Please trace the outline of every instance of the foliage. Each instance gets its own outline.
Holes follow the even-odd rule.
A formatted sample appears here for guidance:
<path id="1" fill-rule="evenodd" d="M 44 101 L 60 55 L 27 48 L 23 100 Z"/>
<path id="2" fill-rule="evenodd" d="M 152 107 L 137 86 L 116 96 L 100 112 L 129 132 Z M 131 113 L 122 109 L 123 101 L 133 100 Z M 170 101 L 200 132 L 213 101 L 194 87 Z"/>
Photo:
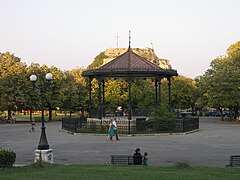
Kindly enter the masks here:
<path id="1" fill-rule="evenodd" d="M 11 116 L 11 112 L 12 110 L 16 110 L 16 108 L 20 108 L 21 109 L 24 105 L 25 98 L 24 100 L 24 98 L 26 94 L 25 90 L 26 80 L 25 82 L 26 72 L 26 65 L 20 62 L 20 58 L 14 56 L 14 54 L 10 54 L 9 52 L 5 53 L 0 53 L 0 109 L 3 110 L 8 110 L 9 113 L 8 116 Z"/>
<path id="2" fill-rule="evenodd" d="M 29 76 L 34 73 L 40 78 L 37 82 L 37 88 L 41 82 L 47 84 L 44 75 L 50 71 L 53 75 L 53 79 L 51 82 L 51 87 L 45 85 L 44 94 L 44 108 L 49 110 L 49 117 L 50 119 L 52 110 L 57 109 L 73 112 L 87 109 L 88 99 L 88 94 L 85 80 L 82 76 L 83 67 L 64 72 L 55 67 L 40 66 L 39 64 L 31 64 L 28 68 L 19 58 L 8 52 L 4 53 L 0 53 L 0 111 L 8 110 L 9 115 L 11 115 L 11 111 L 16 110 L 31 109 L 36 110 L 40 110 L 40 94 L 39 90 L 33 91 Z M 218 57 L 211 62 L 211 68 L 207 70 L 205 74 L 194 79 L 187 78 L 182 76 L 174 77 L 171 82 L 172 86 L 171 91 L 171 108 L 184 109 L 192 108 L 193 109 L 207 107 L 212 107 L 220 109 L 227 108 L 235 111 L 235 116 L 237 116 L 240 105 L 240 77 L 240 41 L 227 48 L 226 56 Z M 120 105 L 124 110 L 128 105 L 128 84 L 125 79 L 105 79 L 105 109 L 115 109 Z M 139 109 L 148 109 L 155 104 L 154 80 L 149 80 L 137 79 L 132 82 L 131 90 L 132 94 L 132 107 Z M 98 106 L 98 83 L 95 78 L 92 82 L 92 101 L 95 108 Z M 162 83 L 161 99 L 164 103 L 168 102 L 168 81 L 163 78 Z M 103 59 L 108 57 L 102 51 L 88 68 L 96 68 L 103 64 Z"/>
<path id="3" fill-rule="evenodd" d="M 207 70 L 203 76 L 199 78 L 199 84 L 200 90 L 202 94 L 201 102 L 205 102 L 205 106 L 212 107 L 218 108 L 221 113 L 223 108 L 228 108 L 235 111 L 235 119 L 238 114 L 238 110 L 240 109 L 240 85 L 239 87 L 240 81 L 240 41 L 228 47 L 226 56 L 218 57 L 211 62 L 211 68 Z"/>
<path id="4" fill-rule="evenodd" d="M 128 93 L 127 91 L 128 85 L 126 81 L 123 80 L 125 79 L 119 79 L 113 80 L 115 79 L 108 79 L 110 80 L 106 80 L 105 85 L 105 94 L 106 106 L 110 109 L 114 109 L 116 110 L 118 106 L 123 106 L 121 107 L 126 108 L 127 107 Z"/>
<path id="5" fill-rule="evenodd" d="M 39 64 L 33 63 L 28 67 L 23 63 L 21 63 L 21 59 L 7 52 L 8 53 L 1 53 L 0 60 L 0 91 L 0 110 L 4 111 L 5 110 L 11 111 L 28 109 L 33 110 L 39 110 L 41 107 L 39 86 L 43 83 L 44 85 L 44 110 L 49 110 L 49 120 L 52 120 L 52 111 L 58 109 L 71 112 L 80 111 L 87 109 L 88 101 L 88 92 L 85 80 L 82 76 L 83 67 L 64 72 L 55 67 L 48 67 L 45 65 L 40 66 Z M 112 109 L 116 110 L 117 106 L 122 106 L 123 110 L 127 108 L 128 104 L 128 84 L 125 79 L 105 79 L 105 109 Z M 150 80 L 138 79 L 132 82 L 131 90 L 132 98 L 132 107 L 139 109 L 150 109 L 151 106 L 155 104 L 154 81 Z M 184 99 L 191 97 L 193 96 L 188 94 L 183 95 L 185 93 L 191 93 L 190 90 L 181 92 L 174 89 L 184 89 L 174 86 L 175 81 L 173 81 L 173 99 L 174 104 L 178 107 L 188 106 L 187 103 L 191 103 L 195 100 L 188 101 Z M 92 99 L 93 107 L 98 108 L 98 83 L 95 78 L 92 82 Z M 98 67 L 101 60 L 106 57 L 103 52 L 101 53 L 95 58 L 96 62 L 92 64 L 93 68 Z M 30 74 L 35 74 L 38 78 L 34 90 L 29 79 Z M 53 73 L 53 78 L 50 85 L 46 80 L 44 75 L 49 72 Z M 168 92 L 164 90 L 163 86 L 162 96 L 163 98 L 167 96 Z M 187 97 L 185 98 L 180 98 L 181 102 L 178 104 L 178 97 Z M 181 93 L 182 95 L 177 95 Z"/>
<path id="6" fill-rule="evenodd" d="M 168 110 L 166 105 L 162 103 L 161 105 L 154 108 L 153 110 L 150 118 L 150 122 L 152 122 L 153 126 L 153 128 L 157 131 L 170 131 L 174 130 L 176 122 L 176 120 L 174 114 Z"/>
<path id="7" fill-rule="evenodd" d="M 174 77 L 172 81 L 172 94 L 171 92 L 172 99 L 172 103 L 171 107 L 179 109 L 187 109 L 191 108 L 193 109 L 195 107 L 198 96 L 198 90 L 196 84 L 196 83 L 193 79 L 184 77 L 182 76 L 176 76 L 178 77 Z"/>
<path id="8" fill-rule="evenodd" d="M 0 148 L 0 168 L 7 168 L 12 167 L 15 161 L 16 157 L 16 153 L 10 150 L 5 150 L 7 149 Z"/>
<path id="9" fill-rule="evenodd" d="M 149 80 L 144 80 L 140 79 L 142 80 L 135 80 L 132 86 L 132 107 L 135 108 L 144 109 L 148 110 L 155 102 L 153 101 L 155 100 L 154 93 L 154 87 L 153 83 Z"/>
<path id="10" fill-rule="evenodd" d="M 107 54 L 106 56 L 104 52 L 102 52 L 94 58 L 94 60 L 91 65 L 88 66 L 88 69 L 94 69 L 100 67 L 103 63 L 103 59 L 108 57 Z"/>
<path id="11" fill-rule="evenodd" d="M 39 110 L 41 105 L 40 98 L 40 86 L 43 82 L 44 86 L 44 107 L 49 110 L 49 120 L 53 119 L 52 118 L 52 110 L 59 108 L 63 108 L 67 106 L 65 103 L 72 100 L 67 100 L 64 96 L 64 91 L 77 103 L 65 110 L 73 109 L 73 111 L 77 111 L 81 108 L 86 108 L 86 88 L 84 88 L 85 81 L 81 74 L 84 69 L 75 69 L 70 72 L 73 80 L 72 83 L 64 81 L 66 78 L 64 80 L 64 72 L 52 66 L 50 68 L 45 65 L 41 66 L 38 64 L 33 63 L 28 67 L 24 64 L 20 62 L 20 58 L 17 58 L 13 55 L 9 53 L 5 53 L 0 56 L 1 75 L 0 80 L 0 99 L 1 97 L 0 106 L 1 110 L 16 110 L 20 111 L 26 109 Z M 31 74 L 35 74 L 38 78 L 34 89 L 29 79 Z M 49 84 L 45 78 L 45 74 L 49 72 L 53 73 L 53 78 Z M 70 93 L 64 90 L 67 86 L 68 89 L 70 87 L 74 90 Z"/>
<path id="12" fill-rule="evenodd" d="M 239 59 L 240 55 L 240 41 L 237 42 L 229 46 L 226 52 L 227 56 L 231 58 L 232 59 Z"/>
<path id="13" fill-rule="evenodd" d="M 125 79 L 117 78 L 119 79 L 109 79 L 105 80 L 105 106 L 109 109 L 114 109 L 116 110 L 118 106 L 122 106 L 123 109 L 126 109 L 128 105 L 128 84 Z M 142 80 L 136 80 L 132 82 L 131 90 L 132 98 L 132 107 L 135 108 L 143 109 L 147 109 L 154 104 L 154 87 L 152 82 L 150 81 L 145 80 L 141 79 Z M 98 85 L 96 80 L 92 80 L 92 90 L 93 98 L 92 98 L 96 108 L 98 104 Z"/>

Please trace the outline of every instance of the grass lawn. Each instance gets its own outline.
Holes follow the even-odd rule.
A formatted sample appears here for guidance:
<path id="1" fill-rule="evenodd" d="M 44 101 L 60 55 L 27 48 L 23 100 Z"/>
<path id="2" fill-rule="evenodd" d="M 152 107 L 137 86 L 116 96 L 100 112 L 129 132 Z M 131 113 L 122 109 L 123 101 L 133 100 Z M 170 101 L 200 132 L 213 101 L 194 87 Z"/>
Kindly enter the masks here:
<path id="1" fill-rule="evenodd" d="M 32 180 L 30 179 L 59 180 L 84 179 L 91 180 L 102 180 L 100 179 L 109 180 L 129 180 L 138 180 L 163 179 L 192 180 L 220 180 L 224 179 L 229 180 L 240 179 L 240 169 L 236 168 L 227 168 L 193 167 L 183 167 L 179 166 L 169 167 L 157 167 L 135 166 L 123 166 L 101 165 L 66 165 L 34 164 L 34 165 L 22 167 L 16 167 L 8 169 L 0 169 L 0 179 L 5 180 Z"/>
<path id="2" fill-rule="evenodd" d="M 21 122 L 30 122 L 30 116 L 28 115 L 15 115 L 14 117 L 16 118 L 16 122 L 20 121 Z M 52 116 L 52 120 L 55 121 L 61 120 L 59 121 L 61 121 L 63 117 L 64 117 L 66 116 L 62 116 L 58 115 L 60 116 Z M 33 116 L 33 120 L 37 121 L 41 121 L 41 114 L 37 115 L 34 114 Z M 48 121 L 49 116 L 48 118 L 48 116 L 44 116 L 45 121 Z"/>

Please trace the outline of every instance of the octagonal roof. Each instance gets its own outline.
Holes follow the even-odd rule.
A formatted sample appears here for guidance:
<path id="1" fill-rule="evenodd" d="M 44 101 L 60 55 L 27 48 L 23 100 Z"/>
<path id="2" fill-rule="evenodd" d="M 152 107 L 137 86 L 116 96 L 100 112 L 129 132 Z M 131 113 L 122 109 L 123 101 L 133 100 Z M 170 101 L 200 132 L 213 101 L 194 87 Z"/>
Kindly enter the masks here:
<path id="1" fill-rule="evenodd" d="M 177 71 L 172 69 L 164 69 L 153 63 L 140 56 L 135 53 L 129 48 L 126 52 L 119 56 L 114 59 L 108 63 L 97 69 L 93 69 L 87 70 L 82 73 L 83 76 L 90 77 L 130 77 L 128 76 L 135 77 L 154 77 L 159 76 L 163 77 L 176 76 L 178 75 Z"/>

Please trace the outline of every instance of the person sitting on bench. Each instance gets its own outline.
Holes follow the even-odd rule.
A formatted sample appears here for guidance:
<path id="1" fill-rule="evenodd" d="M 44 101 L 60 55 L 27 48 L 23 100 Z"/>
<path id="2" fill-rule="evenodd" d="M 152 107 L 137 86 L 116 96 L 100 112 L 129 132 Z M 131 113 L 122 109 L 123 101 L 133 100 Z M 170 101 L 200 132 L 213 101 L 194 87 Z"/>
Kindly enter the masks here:
<path id="1" fill-rule="evenodd" d="M 142 156 L 140 152 L 140 148 L 137 148 L 135 151 L 134 155 L 133 153 L 133 164 L 136 165 L 141 165 L 142 163 Z"/>

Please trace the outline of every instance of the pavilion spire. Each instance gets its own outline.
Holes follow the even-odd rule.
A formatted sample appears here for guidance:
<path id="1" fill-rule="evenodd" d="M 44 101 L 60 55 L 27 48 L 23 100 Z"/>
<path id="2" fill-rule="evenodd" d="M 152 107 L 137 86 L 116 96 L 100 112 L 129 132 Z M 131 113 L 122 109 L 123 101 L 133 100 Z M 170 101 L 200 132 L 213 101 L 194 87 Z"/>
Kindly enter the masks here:
<path id="1" fill-rule="evenodd" d="M 130 69 L 131 63 L 130 65 L 131 59 L 130 55 L 131 47 L 131 32 L 129 29 L 129 41 L 128 54 L 128 69 Z"/>
<path id="2" fill-rule="evenodd" d="M 131 31 L 129 29 L 129 45 L 128 50 L 132 49 L 131 48 Z"/>
<path id="3" fill-rule="evenodd" d="M 116 46 L 118 49 L 118 44 L 119 36 L 117 32 L 116 41 L 117 39 Z"/>

